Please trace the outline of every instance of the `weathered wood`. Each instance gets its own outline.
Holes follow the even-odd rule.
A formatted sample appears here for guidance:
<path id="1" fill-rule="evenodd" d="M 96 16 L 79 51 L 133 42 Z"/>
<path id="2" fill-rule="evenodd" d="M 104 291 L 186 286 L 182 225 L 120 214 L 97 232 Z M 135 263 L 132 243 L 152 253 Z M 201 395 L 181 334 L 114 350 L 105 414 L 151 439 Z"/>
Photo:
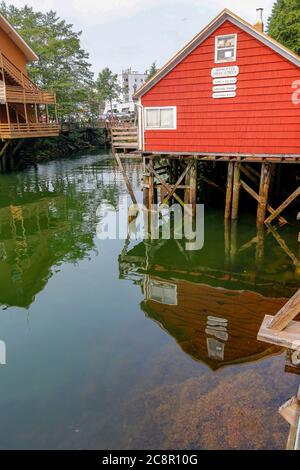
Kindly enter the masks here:
<path id="1" fill-rule="evenodd" d="M 287 402 L 279 408 L 279 413 L 290 425 L 291 426 L 295 427 L 297 426 L 300 415 L 300 406 L 299 401 L 297 397 L 293 397 Z"/>
<path id="2" fill-rule="evenodd" d="M 269 224 L 281 214 L 300 194 L 300 185 L 278 208 L 279 209 L 276 209 L 272 215 L 267 218 L 265 222 L 267 225 Z"/>
<path id="3" fill-rule="evenodd" d="M 249 172 L 248 166 L 245 166 L 241 164 L 240 167 L 241 172 L 245 175 L 255 184 L 259 183 L 258 182 L 257 178 L 250 170 Z"/>
<path id="4" fill-rule="evenodd" d="M 276 229 L 270 225 L 269 226 L 269 232 L 271 233 L 288 257 L 290 257 L 294 264 L 297 268 L 300 266 L 300 262 L 298 257 L 290 250 L 286 243 L 280 236 Z"/>
<path id="5" fill-rule="evenodd" d="M 266 315 L 258 334 L 258 340 L 264 342 L 269 343 L 283 347 L 287 349 L 291 349 L 296 351 L 300 351 L 300 322 L 293 321 L 289 322 L 288 326 L 282 331 L 278 331 L 269 328 L 270 324 L 274 317 Z"/>
<path id="6" fill-rule="evenodd" d="M 234 163 L 230 162 L 229 162 L 228 166 L 227 181 L 226 195 L 225 208 L 225 220 L 229 220 L 230 219 L 231 209 L 232 198 L 233 188 L 233 179 L 234 167 Z"/>
<path id="7" fill-rule="evenodd" d="M 152 166 L 148 164 L 147 167 L 149 171 L 153 178 L 153 175 L 158 179 L 163 187 L 168 191 L 168 195 L 165 199 L 163 203 L 166 204 L 171 197 L 173 196 L 179 203 L 182 207 L 184 207 L 184 203 L 181 199 L 176 193 L 175 191 L 177 190 L 179 185 L 174 190 L 175 186 L 173 187 L 172 187 L 167 183 L 163 179 L 155 170 Z"/>
<path id="8" fill-rule="evenodd" d="M 247 192 L 258 202 L 259 202 L 259 195 L 242 180 L 241 181 L 241 187 Z M 287 220 L 280 216 L 279 217 L 279 221 L 281 225 L 283 225 L 287 224 Z M 267 210 L 272 214 L 276 211 L 268 204 L 267 206 Z"/>
<path id="9" fill-rule="evenodd" d="M 114 155 L 118 164 L 120 170 L 122 174 L 128 191 L 132 200 L 133 204 L 137 204 L 137 201 L 135 195 L 128 177 L 123 166 L 122 162 L 117 153 L 114 153 Z"/>
<path id="10" fill-rule="evenodd" d="M 275 331 L 282 331 L 286 326 L 300 314 L 300 288 L 296 293 L 288 302 L 277 314 L 272 320 L 269 325 L 269 329 Z M 300 335 L 299 337 L 299 345 L 300 343 Z"/>
<path id="11" fill-rule="evenodd" d="M 192 208 L 192 212 L 193 218 L 196 214 L 197 196 L 197 162 L 195 161 L 191 167 L 190 172 L 190 197 L 189 204 L 190 204 Z"/>
<path id="12" fill-rule="evenodd" d="M 240 191 L 241 184 L 240 183 L 240 164 L 235 162 L 234 166 L 233 187 L 232 208 L 232 220 L 237 220 L 238 218 L 239 207 Z"/>
<path id="13" fill-rule="evenodd" d="M 269 192 L 270 188 L 271 176 L 271 165 L 267 163 L 263 163 L 261 169 L 261 176 L 260 185 L 259 200 L 257 212 L 257 224 L 262 225 L 266 219 L 266 215 L 268 203 Z"/>

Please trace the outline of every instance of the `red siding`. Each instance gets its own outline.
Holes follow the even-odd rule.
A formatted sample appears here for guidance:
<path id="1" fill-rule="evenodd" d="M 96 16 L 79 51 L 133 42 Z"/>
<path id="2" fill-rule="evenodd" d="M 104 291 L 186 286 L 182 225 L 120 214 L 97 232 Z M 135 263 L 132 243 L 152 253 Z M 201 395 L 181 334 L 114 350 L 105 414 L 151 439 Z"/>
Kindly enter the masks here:
<path id="1" fill-rule="evenodd" d="M 300 105 L 292 104 L 292 83 L 300 78 L 299 68 L 239 28 L 227 21 L 157 84 L 142 97 L 142 106 L 177 106 L 177 130 L 165 131 L 145 131 L 145 150 L 152 151 L 240 153 L 275 154 L 300 154 Z M 212 99 L 213 80 L 211 76 L 211 68 L 237 64 L 240 68 L 237 85 L 237 94 L 236 98 Z M 214 64 L 215 35 L 238 33 L 237 61 L 229 64 Z"/>

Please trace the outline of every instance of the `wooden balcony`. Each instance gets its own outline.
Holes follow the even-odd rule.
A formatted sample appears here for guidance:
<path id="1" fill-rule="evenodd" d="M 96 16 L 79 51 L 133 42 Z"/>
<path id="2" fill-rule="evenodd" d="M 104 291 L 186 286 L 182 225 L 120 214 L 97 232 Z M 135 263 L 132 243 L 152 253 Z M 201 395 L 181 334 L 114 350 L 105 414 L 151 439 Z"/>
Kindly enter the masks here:
<path id="1" fill-rule="evenodd" d="M 0 100 L 4 99 L 4 102 L 13 103 L 38 104 L 44 104 L 55 105 L 56 101 L 56 97 L 54 93 L 51 92 L 38 90 L 38 89 L 30 91 L 31 90 L 22 89 L 22 87 L 6 85 L 2 91 L 0 86 Z"/>
<path id="2" fill-rule="evenodd" d="M 30 123 L 26 124 L 18 123 L 12 123 L 8 124 L 0 123 L 0 138 L 3 139 L 33 138 L 44 137 L 51 137 L 59 135 L 59 125 L 55 123 Z"/>

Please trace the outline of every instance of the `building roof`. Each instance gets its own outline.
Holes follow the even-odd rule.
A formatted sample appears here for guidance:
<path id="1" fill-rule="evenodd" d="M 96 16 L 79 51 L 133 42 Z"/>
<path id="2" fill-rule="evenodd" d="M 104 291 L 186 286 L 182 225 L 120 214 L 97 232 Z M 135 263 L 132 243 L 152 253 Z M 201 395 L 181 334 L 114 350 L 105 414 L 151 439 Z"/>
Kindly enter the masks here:
<path id="1" fill-rule="evenodd" d="M 252 36 L 254 37 L 297 66 L 300 67 L 300 57 L 295 53 L 278 42 L 266 34 L 257 30 L 254 26 L 244 20 L 234 13 L 227 9 L 225 9 L 199 33 L 185 46 L 177 53 L 143 86 L 136 92 L 133 98 L 137 100 L 146 93 L 154 86 L 205 40 L 226 21 L 229 21 Z"/>
<path id="2" fill-rule="evenodd" d="M 38 57 L 28 45 L 20 35 L 13 27 L 5 18 L 5 17 L 0 14 L 0 27 L 10 38 L 18 47 L 24 54 L 27 60 L 30 61 L 37 61 Z"/>

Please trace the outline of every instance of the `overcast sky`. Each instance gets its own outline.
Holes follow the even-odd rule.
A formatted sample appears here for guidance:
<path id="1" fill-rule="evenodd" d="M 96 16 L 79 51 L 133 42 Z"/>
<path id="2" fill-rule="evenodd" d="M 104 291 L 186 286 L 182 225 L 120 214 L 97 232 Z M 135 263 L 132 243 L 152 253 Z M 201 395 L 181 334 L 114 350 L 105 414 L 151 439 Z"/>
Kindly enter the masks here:
<path id="1" fill-rule="evenodd" d="M 178 50 L 196 34 L 225 7 L 230 9 L 250 22 L 255 22 L 256 16 L 256 8 L 265 7 L 264 17 L 266 21 L 270 13 L 274 0 L 127 0 L 12 0 L 6 2 L 18 6 L 28 5 L 40 10 L 54 9 L 58 15 L 74 25 L 77 30 L 82 30 L 82 45 L 90 54 L 90 60 L 95 74 L 107 66 L 119 73 L 122 69 L 130 66 L 134 69 L 143 72 L 155 60 L 160 67 Z"/>

